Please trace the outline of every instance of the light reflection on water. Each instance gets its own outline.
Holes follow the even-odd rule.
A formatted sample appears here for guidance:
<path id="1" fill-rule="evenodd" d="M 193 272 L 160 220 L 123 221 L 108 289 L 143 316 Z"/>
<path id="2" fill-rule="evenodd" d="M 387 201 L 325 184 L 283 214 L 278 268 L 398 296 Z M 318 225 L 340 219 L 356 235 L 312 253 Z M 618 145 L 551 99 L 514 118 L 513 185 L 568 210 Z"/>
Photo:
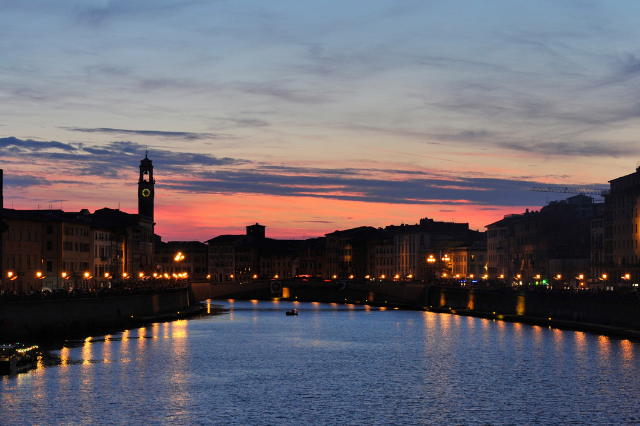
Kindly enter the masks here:
<path id="1" fill-rule="evenodd" d="M 330 424 L 632 424 L 640 422 L 637 392 L 640 387 L 640 352 L 637 344 L 626 340 L 569 331 L 469 317 L 336 304 L 241 301 L 222 302 L 233 311 L 226 314 L 150 325 L 115 334 L 73 342 L 53 354 L 53 360 L 41 361 L 38 370 L 0 378 L 2 424 L 87 424 Z M 287 318 L 283 312 L 295 306 L 301 315 Z"/>

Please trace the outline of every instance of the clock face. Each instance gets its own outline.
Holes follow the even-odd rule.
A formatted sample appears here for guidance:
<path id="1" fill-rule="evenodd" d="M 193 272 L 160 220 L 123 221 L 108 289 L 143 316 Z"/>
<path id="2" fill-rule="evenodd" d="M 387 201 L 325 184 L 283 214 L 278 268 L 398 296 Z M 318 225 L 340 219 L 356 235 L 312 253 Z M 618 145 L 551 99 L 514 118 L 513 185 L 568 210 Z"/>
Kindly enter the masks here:
<path id="1" fill-rule="evenodd" d="M 142 195 L 145 197 L 149 197 L 151 193 L 152 192 L 148 189 L 146 188 L 142 190 Z"/>

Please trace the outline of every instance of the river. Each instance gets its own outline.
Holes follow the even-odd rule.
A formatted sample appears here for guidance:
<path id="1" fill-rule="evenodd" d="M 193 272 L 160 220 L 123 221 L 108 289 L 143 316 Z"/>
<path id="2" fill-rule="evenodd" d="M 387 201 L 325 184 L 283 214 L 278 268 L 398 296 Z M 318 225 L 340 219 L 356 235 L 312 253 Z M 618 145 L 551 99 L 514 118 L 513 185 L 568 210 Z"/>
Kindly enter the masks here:
<path id="1" fill-rule="evenodd" d="M 31 372 L 0 378 L 0 422 L 4 425 L 33 424 L 139 424 L 178 425 L 209 424 L 262 425 L 324 424 L 381 425 L 459 424 L 463 425 L 640 424 L 640 345 L 631 341 L 586 333 L 445 314 L 334 304 L 240 301 L 214 301 L 229 309 L 229 313 L 151 325 L 108 336 L 99 336 L 68 343 L 64 348 L 53 351 Z M 295 306 L 299 311 L 298 317 L 287 317 L 284 312 Z"/>

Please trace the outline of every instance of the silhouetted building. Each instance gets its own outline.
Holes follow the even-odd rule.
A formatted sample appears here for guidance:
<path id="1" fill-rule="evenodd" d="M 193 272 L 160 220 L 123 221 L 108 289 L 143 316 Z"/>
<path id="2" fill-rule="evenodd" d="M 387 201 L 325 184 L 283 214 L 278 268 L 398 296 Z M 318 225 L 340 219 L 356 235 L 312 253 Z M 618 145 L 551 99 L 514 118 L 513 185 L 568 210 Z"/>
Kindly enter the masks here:
<path id="1" fill-rule="evenodd" d="M 153 273 L 169 278 L 174 278 L 179 274 L 186 273 L 188 278 L 194 281 L 202 281 L 207 279 L 208 271 L 208 245 L 197 241 L 170 241 L 166 242 L 155 243 L 155 252 L 156 266 Z"/>
<path id="2" fill-rule="evenodd" d="M 393 235 L 395 260 L 395 275 L 400 279 L 431 279 L 437 277 L 444 271 L 444 267 L 447 263 L 445 255 L 449 253 L 451 248 L 466 245 L 471 245 L 475 241 L 481 241 L 486 239 L 484 232 L 470 230 L 468 223 L 439 222 L 424 217 L 418 224 L 412 225 L 389 226 L 384 230 Z M 436 259 L 438 263 L 433 265 L 428 259 Z"/>
<path id="3" fill-rule="evenodd" d="M 485 241 L 478 241 L 469 246 L 456 247 L 451 249 L 452 269 L 451 273 L 453 277 L 461 279 L 474 280 L 480 281 L 487 278 L 487 245 Z"/>
<path id="4" fill-rule="evenodd" d="M 265 237 L 265 226 L 257 224 L 246 227 L 246 235 L 221 235 L 208 240 L 209 272 L 211 281 L 215 283 L 240 282 L 246 282 L 257 279 L 292 278 L 300 275 L 317 277 L 322 275 L 323 267 L 325 263 L 325 249 L 324 238 L 320 238 L 305 240 L 278 240 Z"/>
<path id="5" fill-rule="evenodd" d="M 637 286 L 640 281 L 640 249 L 638 245 L 639 236 L 638 225 L 638 211 L 640 204 L 640 166 L 634 173 L 611 180 L 609 193 L 605 195 L 604 242 L 604 261 L 609 271 L 607 281 L 612 284 L 633 286 Z"/>
<path id="6" fill-rule="evenodd" d="M 321 237 L 302 240 L 298 250 L 298 268 L 295 274 L 299 276 L 318 277 L 324 277 L 326 270 L 326 237 Z"/>
<path id="7" fill-rule="evenodd" d="M 375 276 L 376 272 L 376 253 L 377 245 L 390 240 L 390 235 L 383 230 L 367 226 L 363 226 L 346 230 L 336 231 L 332 233 L 326 234 L 326 276 L 330 278 L 352 278 L 363 279 L 366 275 Z"/>
<path id="8" fill-rule="evenodd" d="M 2 289 L 10 291 L 28 291 L 42 289 L 81 288 L 109 286 L 113 279 L 120 279 L 140 273 L 148 274 L 152 272 L 154 264 L 153 253 L 153 206 L 154 192 L 153 167 L 151 161 L 146 157 L 141 162 L 138 195 L 139 214 L 131 214 L 107 208 L 98 210 L 92 214 L 86 209 L 76 212 L 64 212 L 60 210 L 24 210 L 2 209 L 2 217 L 7 226 L 2 239 L 2 260 L 3 264 Z"/>
<path id="9" fill-rule="evenodd" d="M 536 281 L 550 284 L 576 282 L 579 276 L 588 274 L 591 254 L 591 219 L 598 214 L 598 204 L 594 204 L 592 198 L 584 195 L 577 195 L 563 201 L 551 203 L 540 210 L 517 215 L 508 215 L 503 219 L 487 226 L 488 240 L 488 270 L 490 278 L 502 278 L 508 281 L 528 283 Z"/>
<path id="10" fill-rule="evenodd" d="M 590 280 L 591 282 L 590 287 L 599 287 L 607 289 L 611 289 L 608 273 L 605 262 L 604 235 L 604 204 L 598 204 L 597 214 L 591 219 L 591 257 L 590 261 L 591 269 Z"/>

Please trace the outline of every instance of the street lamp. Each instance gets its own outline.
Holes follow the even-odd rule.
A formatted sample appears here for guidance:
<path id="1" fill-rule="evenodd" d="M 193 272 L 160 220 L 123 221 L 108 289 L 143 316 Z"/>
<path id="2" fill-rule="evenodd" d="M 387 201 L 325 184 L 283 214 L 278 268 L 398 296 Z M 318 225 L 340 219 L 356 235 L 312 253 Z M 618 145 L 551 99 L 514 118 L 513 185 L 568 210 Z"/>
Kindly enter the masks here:
<path id="1" fill-rule="evenodd" d="M 42 281 L 45 277 L 42 273 L 41 271 L 37 271 L 36 274 L 37 279 L 41 280 L 40 281 L 40 292 L 42 289 Z"/>
<path id="2" fill-rule="evenodd" d="M 627 285 L 628 285 L 631 278 L 629 273 L 626 274 L 620 278 L 624 279 L 627 283 Z"/>
<path id="3" fill-rule="evenodd" d="M 426 259 L 429 266 L 429 270 L 427 278 L 431 279 L 432 278 L 436 276 L 435 272 L 433 269 L 433 267 L 436 261 L 436 257 L 435 259 L 434 255 L 430 254 L 427 259 Z"/>
<path id="4" fill-rule="evenodd" d="M 584 287 L 584 281 L 583 283 L 584 278 L 584 274 L 580 274 L 575 278 L 579 280 L 578 284 L 578 288 L 583 287 Z"/>
<path id="5" fill-rule="evenodd" d="M 603 280 L 605 290 L 608 290 L 607 281 L 607 279 L 608 275 L 606 274 L 601 274 L 603 275 L 599 278 L 602 282 Z"/>

